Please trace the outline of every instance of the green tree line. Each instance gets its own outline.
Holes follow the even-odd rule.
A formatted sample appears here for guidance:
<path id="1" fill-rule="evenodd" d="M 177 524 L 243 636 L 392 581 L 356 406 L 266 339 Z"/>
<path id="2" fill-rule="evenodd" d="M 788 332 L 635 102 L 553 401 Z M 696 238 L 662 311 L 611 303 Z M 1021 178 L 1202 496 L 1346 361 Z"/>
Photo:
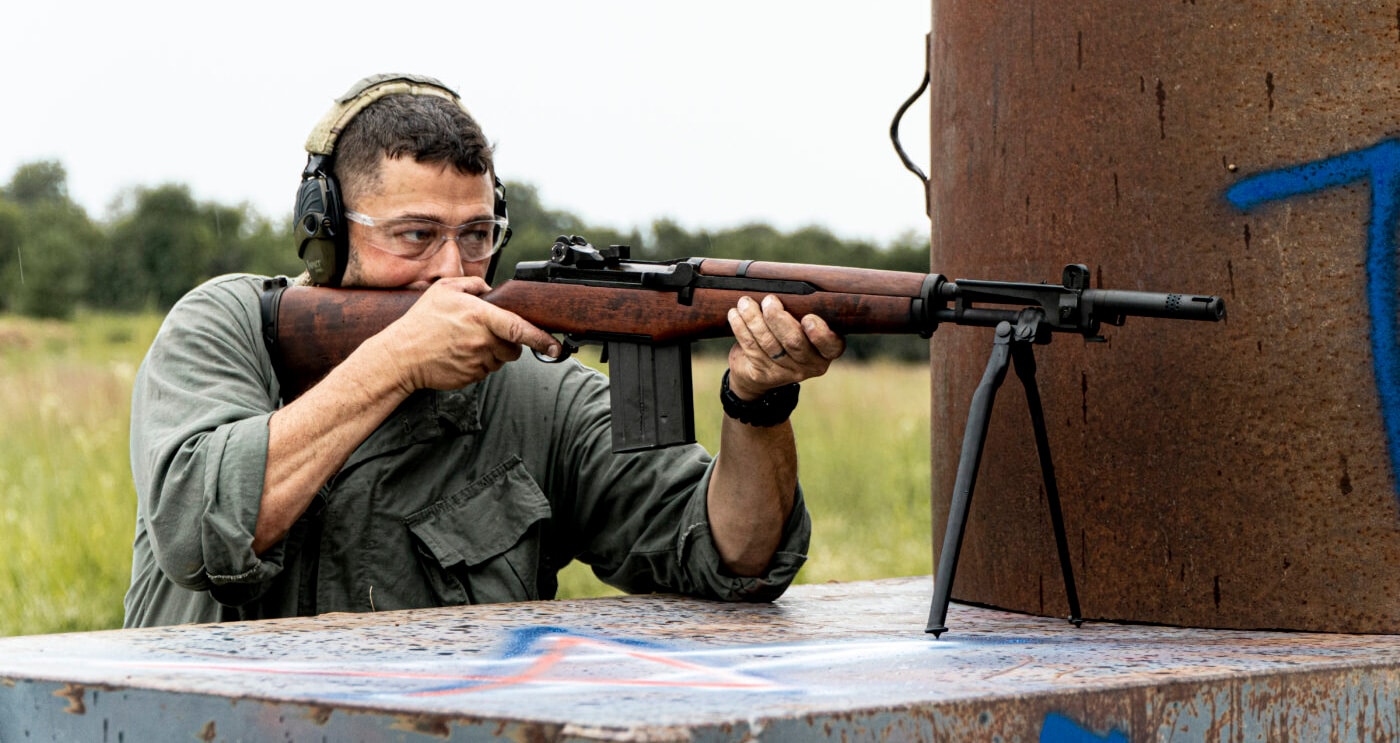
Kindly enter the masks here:
<path id="1" fill-rule="evenodd" d="M 80 308 L 114 311 L 165 311 L 188 290 L 211 277 L 234 272 L 292 276 L 302 271 L 293 242 L 290 213 L 273 218 L 262 215 L 246 203 L 234 206 L 197 200 L 183 183 L 134 188 L 121 196 L 105 220 L 95 220 L 69 196 L 66 170 L 58 161 L 41 161 L 20 165 L 0 192 L 0 311 L 49 318 L 69 318 Z M 630 244 L 633 258 L 653 260 L 686 257 L 719 257 L 838 265 L 922 272 L 929 270 L 926 239 L 911 233 L 887 245 L 841 239 L 819 226 L 784 232 L 760 223 L 719 230 L 690 231 L 670 219 L 655 220 L 648 229 L 623 232 L 608 226 L 588 224 L 573 214 L 544 206 L 534 185 L 508 181 L 507 190 L 513 235 L 505 262 L 545 259 L 556 235 L 581 234 L 597 245 Z M 917 338 L 859 336 L 851 338 L 851 352 L 855 357 L 889 356 L 918 360 L 927 358 L 927 345 Z"/>
<path id="2" fill-rule="evenodd" d="M 121 197 L 106 222 L 94 220 L 68 194 L 66 171 L 59 162 L 45 161 L 21 165 L 0 192 L 0 311 L 50 318 L 69 318 L 79 307 L 121 311 L 165 311 L 188 290 L 207 279 L 228 272 L 286 273 L 297 270 L 288 217 L 274 220 L 259 215 L 248 205 L 230 206 L 196 200 L 186 185 L 174 184 L 136 188 Z"/>

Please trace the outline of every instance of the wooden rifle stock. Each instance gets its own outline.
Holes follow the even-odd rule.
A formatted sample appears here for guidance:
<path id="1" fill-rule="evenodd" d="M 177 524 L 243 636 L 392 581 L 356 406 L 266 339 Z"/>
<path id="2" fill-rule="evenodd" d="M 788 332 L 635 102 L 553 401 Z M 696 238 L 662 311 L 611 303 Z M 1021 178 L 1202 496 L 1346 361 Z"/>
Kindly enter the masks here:
<path id="1" fill-rule="evenodd" d="M 481 297 L 484 301 L 515 313 L 540 328 L 582 342 L 628 339 L 641 343 L 666 344 L 730 335 L 726 312 L 744 295 L 760 300 L 764 294 L 736 289 L 695 288 L 687 304 L 678 302 L 677 293 L 632 287 L 575 284 L 511 279 Z M 282 386 L 284 402 L 294 399 L 315 384 L 366 340 L 406 313 L 422 292 L 407 290 L 340 289 L 294 286 L 272 290 L 281 296 L 265 297 L 267 338 Z M 922 331 L 910 310 L 926 277 L 922 274 L 825 266 L 750 262 L 747 277 L 841 287 L 841 291 L 817 291 L 805 294 L 774 292 L 795 316 L 814 314 L 826 320 L 837 333 L 914 333 Z M 699 264 L 700 276 L 733 277 L 743 261 L 705 260 Z"/>

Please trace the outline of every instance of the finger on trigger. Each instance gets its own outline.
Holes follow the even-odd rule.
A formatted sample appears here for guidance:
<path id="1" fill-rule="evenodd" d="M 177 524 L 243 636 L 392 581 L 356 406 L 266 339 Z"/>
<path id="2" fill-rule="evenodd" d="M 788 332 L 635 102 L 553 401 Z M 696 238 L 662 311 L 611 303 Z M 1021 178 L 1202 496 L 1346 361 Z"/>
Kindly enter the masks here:
<path id="1" fill-rule="evenodd" d="M 503 310 L 489 313 L 488 327 L 497 337 L 517 346 L 524 345 L 544 355 L 557 358 L 561 352 L 559 342 L 551 335 L 514 314 Z"/>

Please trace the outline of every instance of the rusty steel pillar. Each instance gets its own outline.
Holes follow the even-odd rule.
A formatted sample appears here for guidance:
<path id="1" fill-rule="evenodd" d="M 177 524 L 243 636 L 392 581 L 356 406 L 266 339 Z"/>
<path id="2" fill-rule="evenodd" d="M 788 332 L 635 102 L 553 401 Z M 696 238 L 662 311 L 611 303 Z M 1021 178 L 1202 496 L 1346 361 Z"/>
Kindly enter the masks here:
<path id="1" fill-rule="evenodd" d="M 1228 321 L 1213 325 L 1132 318 L 1100 345 L 1065 336 L 1037 350 L 1040 382 L 1082 608 L 1086 617 L 1204 627 L 1400 633 L 1400 353 L 1397 349 L 1397 218 L 1400 214 L 1400 10 L 1394 1 L 1123 2 L 1119 0 L 934 0 L 930 51 L 932 268 L 951 277 L 1057 282 L 1064 263 L 1087 263 L 1099 287 L 1218 294 L 1227 299 Z M 1025 400 L 1013 375 L 1003 386 L 995 408 L 953 593 L 956 600 L 1048 615 L 1067 611 Z M 933 337 L 934 529 L 943 533 L 968 403 L 991 350 L 991 333 L 947 326 Z"/>

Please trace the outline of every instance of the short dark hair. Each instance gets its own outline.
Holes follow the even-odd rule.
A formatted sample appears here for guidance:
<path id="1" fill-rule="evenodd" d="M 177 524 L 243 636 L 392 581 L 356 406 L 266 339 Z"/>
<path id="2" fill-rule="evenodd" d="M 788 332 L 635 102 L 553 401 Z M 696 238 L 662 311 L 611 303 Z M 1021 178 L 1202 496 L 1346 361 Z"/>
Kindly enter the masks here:
<path id="1" fill-rule="evenodd" d="M 394 94 L 373 102 L 351 120 L 337 138 L 333 168 L 346 203 L 379 185 L 379 164 L 384 157 L 394 159 L 410 155 L 417 162 L 450 164 L 461 173 L 469 175 L 494 174 L 493 150 L 477 122 L 457 104 L 437 96 Z"/>

